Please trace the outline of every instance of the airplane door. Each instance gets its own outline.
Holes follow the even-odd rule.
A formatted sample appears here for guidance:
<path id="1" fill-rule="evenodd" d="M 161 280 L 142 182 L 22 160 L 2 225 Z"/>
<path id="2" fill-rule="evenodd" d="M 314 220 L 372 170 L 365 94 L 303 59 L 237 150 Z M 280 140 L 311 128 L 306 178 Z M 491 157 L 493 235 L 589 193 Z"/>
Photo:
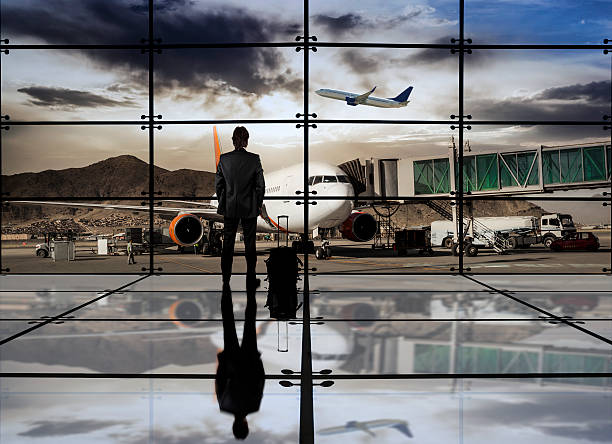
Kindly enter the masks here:
<path id="1" fill-rule="evenodd" d="M 287 176 L 284 187 L 284 190 L 283 195 L 288 196 L 294 196 L 297 189 L 292 189 L 295 188 L 295 176 Z M 291 201 L 287 200 L 282 201 L 285 203 L 289 203 Z"/>

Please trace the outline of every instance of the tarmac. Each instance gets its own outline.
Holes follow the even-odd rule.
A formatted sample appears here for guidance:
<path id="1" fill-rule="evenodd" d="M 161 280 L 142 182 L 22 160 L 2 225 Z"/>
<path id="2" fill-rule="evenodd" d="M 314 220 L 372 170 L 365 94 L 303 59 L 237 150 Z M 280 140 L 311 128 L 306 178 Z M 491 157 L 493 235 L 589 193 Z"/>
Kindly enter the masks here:
<path id="1" fill-rule="evenodd" d="M 399 256 L 391 249 L 372 249 L 372 242 L 356 243 L 344 240 L 332 240 L 332 257 L 318 261 L 313 254 L 309 255 L 309 266 L 313 274 L 356 273 L 361 274 L 384 273 L 449 273 L 457 271 L 460 259 L 452 255 L 449 249 L 434 248 L 432 255 L 409 251 L 407 256 Z M 476 257 L 464 257 L 464 265 L 473 273 L 602 273 L 603 268 L 611 269 L 611 242 L 610 231 L 596 232 L 602 246 L 597 252 L 579 251 L 554 252 L 542 246 L 533 246 L 527 249 L 510 250 L 507 254 L 500 255 L 491 250 L 481 249 Z M 148 254 L 136 256 L 136 264 L 128 265 L 125 254 L 109 256 L 96 255 L 93 242 L 77 242 L 77 255 L 74 261 L 54 261 L 50 258 L 36 257 L 35 252 L 36 241 L 28 241 L 25 245 L 14 243 L 10 246 L 4 241 L 2 251 L 2 268 L 10 268 L 9 274 L 68 273 L 127 273 L 142 274 L 150 265 L 150 258 Z M 170 248 L 154 254 L 154 268 L 163 273 L 220 274 L 220 257 L 190 253 L 177 254 L 176 248 Z M 270 248 L 276 247 L 276 242 L 264 241 L 257 244 L 258 254 L 257 273 L 266 274 L 265 260 Z M 242 244 L 237 242 L 233 273 L 246 273 L 246 265 L 243 254 Z"/>

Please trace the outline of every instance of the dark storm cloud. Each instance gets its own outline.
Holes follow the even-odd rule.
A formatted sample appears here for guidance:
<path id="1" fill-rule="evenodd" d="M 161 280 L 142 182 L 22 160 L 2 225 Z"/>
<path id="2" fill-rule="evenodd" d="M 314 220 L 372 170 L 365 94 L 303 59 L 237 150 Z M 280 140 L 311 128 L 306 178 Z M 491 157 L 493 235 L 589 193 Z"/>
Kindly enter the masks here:
<path id="1" fill-rule="evenodd" d="M 423 6 L 415 6 L 409 11 L 395 16 L 387 17 L 366 18 L 358 14 L 349 13 L 335 17 L 324 14 L 319 14 L 312 16 L 313 23 L 328 32 L 335 37 L 362 29 L 374 29 L 372 28 L 387 29 L 392 28 L 414 19 L 423 14 L 429 12 L 433 12 L 433 9 Z"/>
<path id="2" fill-rule="evenodd" d="M 573 121 L 600 120 L 603 115 L 609 112 L 610 100 L 610 81 L 602 81 L 547 89 L 530 97 L 511 98 L 500 101 L 490 99 L 468 100 L 466 104 L 466 111 L 473 115 L 474 119 L 489 120 L 564 120 Z M 552 104 L 549 100 L 555 100 Z"/>
<path id="3" fill-rule="evenodd" d="M 599 104 L 604 103 L 609 104 L 610 98 L 610 81 L 600 81 L 586 84 L 578 84 L 562 87 L 550 88 L 543 91 L 535 96 L 535 99 L 542 100 L 585 100 Z"/>
<path id="4" fill-rule="evenodd" d="M 357 28 L 371 28 L 372 24 L 367 22 L 364 18 L 359 15 L 353 14 L 347 14 L 336 17 L 332 17 L 327 15 L 320 14 L 312 16 L 314 24 L 323 28 L 333 35 L 338 36 Z"/>
<path id="5" fill-rule="evenodd" d="M 32 422 L 30 430 L 17 434 L 21 436 L 34 437 L 44 437 L 69 435 L 90 433 L 95 431 L 120 425 L 127 425 L 131 422 L 123 421 L 111 421 L 89 420 L 74 420 L 54 421 L 43 420 Z"/>
<path id="6" fill-rule="evenodd" d="M 34 105 L 43 107 L 56 108 L 84 108 L 107 107 L 116 107 L 121 106 L 134 107 L 139 106 L 131 100 L 117 101 L 101 95 L 94 94 L 89 92 L 60 88 L 37 86 L 19 88 L 17 91 L 25 94 L 30 97 L 29 102 Z"/>
<path id="7" fill-rule="evenodd" d="M 258 96 L 276 90 L 283 90 L 294 94 L 303 81 L 284 66 L 286 62 L 280 51 L 274 48 L 244 48 L 234 50 L 222 49 L 200 50 L 167 50 L 156 58 L 155 72 L 157 85 L 162 92 L 180 87 L 194 93 L 213 89 L 237 94 L 244 93 Z M 50 43 L 110 43 L 139 44 L 147 34 L 147 14 L 142 2 L 127 2 L 119 0 L 87 0 L 81 1 L 57 0 L 51 3 L 41 0 L 37 7 L 27 7 L 17 3 L 3 5 L 3 32 L 8 36 L 28 36 L 38 38 Z M 160 2 L 156 19 L 156 35 L 165 41 L 186 42 L 268 42 L 299 29 L 295 23 L 272 21 L 239 8 L 227 7 L 203 11 L 193 8 L 193 2 L 185 0 Z M 84 56 L 98 63 L 102 69 L 110 69 L 122 74 L 131 84 L 146 88 L 146 69 L 147 57 L 138 51 L 119 50 L 115 51 L 83 51 Z"/>

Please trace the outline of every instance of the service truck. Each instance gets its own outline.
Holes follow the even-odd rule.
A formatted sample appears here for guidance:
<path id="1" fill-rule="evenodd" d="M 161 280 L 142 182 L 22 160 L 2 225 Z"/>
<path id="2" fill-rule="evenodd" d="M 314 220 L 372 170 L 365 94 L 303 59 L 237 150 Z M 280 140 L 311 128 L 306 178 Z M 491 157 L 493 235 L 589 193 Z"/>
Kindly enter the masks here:
<path id="1" fill-rule="evenodd" d="M 475 236 L 471 241 L 474 245 L 488 247 L 492 246 L 492 232 L 500 239 L 504 241 L 504 249 L 526 248 L 533 244 L 542 244 L 548 248 L 554 240 L 576 231 L 571 215 L 567 214 L 555 213 L 551 214 L 543 214 L 539 219 L 534 216 L 481 217 L 474 218 L 474 225 L 473 230 L 481 235 Z M 442 220 L 431 222 L 431 246 L 453 247 L 454 225 L 452 221 Z"/>

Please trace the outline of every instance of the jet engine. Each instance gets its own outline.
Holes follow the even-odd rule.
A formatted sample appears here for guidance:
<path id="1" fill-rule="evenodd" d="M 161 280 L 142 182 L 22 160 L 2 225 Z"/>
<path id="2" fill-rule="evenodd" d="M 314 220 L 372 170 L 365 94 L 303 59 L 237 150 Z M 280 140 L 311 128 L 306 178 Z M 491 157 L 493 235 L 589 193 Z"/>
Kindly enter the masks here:
<path id="1" fill-rule="evenodd" d="M 349 319 L 348 324 L 353 327 L 366 327 L 375 323 L 370 319 L 377 318 L 378 316 L 377 310 L 372 305 L 365 303 L 352 303 L 341 308 L 340 317 Z"/>
<path id="2" fill-rule="evenodd" d="M 354 212 L 340 225 L 340 231 L 343 237 L 352 241 L 359 242 L 366 242 L 370 240 L 375 236 L 377 229 L 377 224 L 375 219 L 371 214 L 360 212 Z"/>
<path id="3" fill-rule="evenodd" d="M 200 241 L 204 233 L 204 229 L 201 221 L 196 215 L 184 213 L 186 214 L 181 214 L 175 217 L 170 224 L 169 229 L 169 235 L 173 242 L 174 242 L 180 246 L 185 247 L 193 246 Z"/>
<path id="4" fill-rule="evenodd" d="M 185 328 L 192 327 L 199 322 L 195 320 L 201 318 L 204 311 L 203 307 L 198 301 L 191 299 L 179 299 L 172 304 L 169 308 L 169 317 L 175 325 Z"/>

